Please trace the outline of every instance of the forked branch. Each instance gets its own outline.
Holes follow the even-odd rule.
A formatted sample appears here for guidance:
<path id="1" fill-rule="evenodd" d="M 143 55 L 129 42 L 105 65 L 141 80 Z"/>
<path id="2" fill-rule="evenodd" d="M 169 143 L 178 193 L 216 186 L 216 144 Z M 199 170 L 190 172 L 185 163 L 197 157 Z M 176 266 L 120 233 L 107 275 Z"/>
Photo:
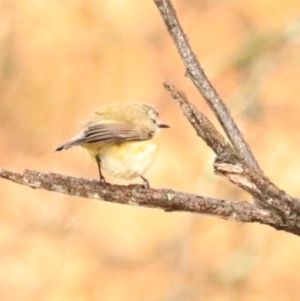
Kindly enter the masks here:
<path id="1" fill-rule="evenodd" d="M 258 171 L 260 171 L 258 164 L 252 153 L 241 132 L 238 128 L 229 111 L 224 103 L 219 96 L 217 92 L 206 76 L 203 69 L 200 64 L 189 43 L 187 37 L 182 28 L 179 21 L 175 10 L 170 0 L 154 0 L 155 3 L 172 38 L 177 49 L 187 70 L 187 75 L 198 89 L 211 108 L 218 119 L 227 136 L 236 150 L 251 166 Z"/>
<path id="2" fill-rule="evenodd" d="M 214 166 L 215 173 L 224 177 L 234 184 L 251 194 L 255 202 L 236 201 L 219 199 L 200 196 L 167 189 L 146 189 L 142 186 L 136 185 L 123 186 L 100 183 L 94 180 L 80 179 L 53 173 L 47 174 L 30 170 L 20 173 L 0 169 L 0 177 L 27 186 L 81 197 L 97 199 L 115 203 L 156 208 L 168 211 L 184 211 L 212 215 L 225 219 L 240 222 L 258 222 L 281 230 L 300 235 L 300 200 L 291 197 L 274 185 L 263 173 L 227 108 L 207 78 L 189 44 L 180 24 L 170 0 L 153 0 L 161 15 L 187 69 L 187 74 L 209 104 L 221 124 L 230 143 L 225 138 L 203 114 L 192 104 L 188 101 L 184 93 L 177 91 L 173 85 L 167 83 L 163 85 L 179 105 L 182 111 L 196 131 L 197 135 L 203 139 L 216 155 Z"/>

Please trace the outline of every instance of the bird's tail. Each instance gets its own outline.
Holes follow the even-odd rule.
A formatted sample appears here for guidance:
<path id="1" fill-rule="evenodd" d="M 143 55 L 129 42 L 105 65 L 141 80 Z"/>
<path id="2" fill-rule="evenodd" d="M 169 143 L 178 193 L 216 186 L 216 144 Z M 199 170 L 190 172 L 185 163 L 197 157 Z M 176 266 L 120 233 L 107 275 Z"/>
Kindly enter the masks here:
<path id="1" fill-rule="evenodd" d="M 63 150 L 68 149 L 74 146 L 81 145 L 83 142 L 83 136 L 84 135 L 80 134 L 76 136 L 68 142 L 64 144 L 61 145 L 54 150 L 55 151 L 59 151 Z"/>

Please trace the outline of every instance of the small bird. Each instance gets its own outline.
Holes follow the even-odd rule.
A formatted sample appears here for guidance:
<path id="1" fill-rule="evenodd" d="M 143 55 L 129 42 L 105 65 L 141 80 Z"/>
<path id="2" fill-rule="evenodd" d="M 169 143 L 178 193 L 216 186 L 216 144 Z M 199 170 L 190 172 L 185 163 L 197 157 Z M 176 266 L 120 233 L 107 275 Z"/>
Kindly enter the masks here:
<path id="1" fill-rule="evenodd" d="M 150 105 L 142 103 L 134 103 L 132 104 L 117 104 L 104 106 L 97 109 L 88 121 L 81 123 L 84 130 L 68 142 L 55 149 L 55 151 L 59 151 L 79 145 L 86 149 L 94 160 L 95 159 L 98 166 L 101 183 L 105 184 L 106 182 L 102 172 L 102 168 L 109 174 L 115 177 L 128 180 L 141 176 L 145 189 L 150 187 L 148 180 L 142 176 L 153 162 L 156 156 L 158 145 L 157 140 L 157 136 L 161 128 L 168 128 L 170 126 L 160 123 L 158 113 L 155 108 Z"/>

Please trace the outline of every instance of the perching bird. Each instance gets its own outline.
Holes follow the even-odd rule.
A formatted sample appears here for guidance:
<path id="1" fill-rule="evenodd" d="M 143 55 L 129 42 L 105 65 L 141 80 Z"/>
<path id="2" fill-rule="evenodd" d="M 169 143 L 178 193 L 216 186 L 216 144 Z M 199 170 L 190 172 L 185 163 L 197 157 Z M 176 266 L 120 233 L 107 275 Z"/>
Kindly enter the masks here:
<path id="1" fill-rule="evenodd" d="M 148 180 L 142 176 L 153 162 L 156 156 L 158 146 L 157 141 L 157 136 L 161 128 L 167 128 L 170 126 L 160 123 L 157 111 L 151 105 L 140 103 L 132 104 L 117 104 L 101 107 L 97 109 L 89 120 L 81 124 L 84 130 L 68 142 L 58 147 L 55 151 L 58 151 L 79 145 L 85 148 L 89 152 L 90 156 L 96 160 L 98 166 L 101 183 L 106 183 L 102 173 L 102 169 L 112 176 L 124 179 L 132 179 L 136 177 L 141 177 L 146 188 L 150 187 Z"/>

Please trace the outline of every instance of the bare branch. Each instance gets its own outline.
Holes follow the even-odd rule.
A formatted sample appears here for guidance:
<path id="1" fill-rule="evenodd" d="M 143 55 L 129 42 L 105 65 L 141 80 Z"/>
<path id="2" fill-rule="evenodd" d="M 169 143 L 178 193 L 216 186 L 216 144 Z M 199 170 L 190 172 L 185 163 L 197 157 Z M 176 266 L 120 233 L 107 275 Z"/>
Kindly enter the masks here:
<path id="1" fill-rule="evenodd" d="M 240 222 L 257 222 L 269 225 L 277 228 L 281 223 L 280 219 L 267 211 L 257 207 L 253 204 L 243 201 L 233 201 L 199 196 L 180 192 L 169 189 L 145 189 L 140 185 L 134 185 L 124 186 L 107 184 L 103 185 L 99 181 L 76 178 L 53 173 L 46 174 L 31 170 L 27 170 L 23 173 L 12 172 L 4 169 L 0 169 L 0 177 L 14 182 L 34 188 L 44 189 L 74 196 L 97 199 L 115 203 L 155 208 L 159 208 L 169 212 L 174 211 L 182 211 L 206 214 Z"/>
<path id="2" fill-rule="evenodd" d="M 186 96 L 183 92 L 177 91 L 175 87 L 169 83 L 165 83 L 164 85 L 171 95 L 174 100 L 179 104 L 182 111 L 196 131 L 199 136 L 213 149 L 217 156 L 214 165 L 214 169 L 215 173 L 224 177 L 234 184 L 252 195 L 258 206 L 266 209 L 281 217 L 285 224 L 284 228 L 289 229 L 293 229 L 297 232 L 300 231 L 300 225 L 298 225 L 300 218 L 300 201 L 290 196 L 278 188 L 265 176 L 257 171 L 250 165 L 231 147 L 208 119 L 192 104 L 188 100 Z"/>
<path id="3" fill-rule="evenodd" d="M 154 0 L 155 3 L 176 46 L 179 53 L 187 69 L 187 74 L 204 98 L 209 104 L 224 130 L 227 136 L 236 150 L 244 160 L 256 170 L 261 172 L 257 162 L 252 153 L 242 134 L 231 116 L 229 111 L 224 103 L 220 98 L 218 94 L 206 76 L 197 58 L 193 52 L 191 47 L 177 17 L 176 12 L 170 0 Z"/>
<path id="4" fill-rule="evenodd" d="M 194 105 L 187 100 L 185 93 L 176 89 L 175 86 L 170 83 L 164 83 L 164 86 L 176 103 L 178 103 L 183 113 L 194 128 L 198 136 L 202 138 L 213 151 L 219 156 L 224 155 L 224 153 L 235 155 L 237 155 L 236 151 L 232 147 L 217 130 L 212 123 L 208 120 L 206 116 L 199 111 Z"/>
<path id="5" fill-rule="evenodd" d="M 0 168 L 0 177 L 29 187 L 43 189 L 80 197 L 91 198 L 115 203 L 139 206 L 162 209 L 169 212 L 174 211 L 181 211 L 205 214 L 239 222 L 257 222 L 271 226 L 276 229 L 300 235 L 300 201 L 290 196 L 278 188 L 263 174 L 243 137 L 232 118 L 228 110 L 205 75 L 187 40 L 169 0 L 154 0 L 177 47 L 187 69 L 187 73 L 211 107 L 219 120 L 231 144 L 223 137 L 210 121 L 189 102 L 184 93 L 178 91 L 171 84 L 165 83 L 165 87 L 179 106 L 198 134 L 216 154 L 214 169 L 215 173 L 224 177 L 234 184 L 252 195 L 256 202 L 252 203 L 241 201 L 236 201 L 205 197 L 167 189 L 152 189 L 137 185 L 124 186 L 101 183 L 95 180 L 80 179 L 53 173 L 46 174 L 31 170 L 27 170 L 23 173 L 18 173 Z"/>

